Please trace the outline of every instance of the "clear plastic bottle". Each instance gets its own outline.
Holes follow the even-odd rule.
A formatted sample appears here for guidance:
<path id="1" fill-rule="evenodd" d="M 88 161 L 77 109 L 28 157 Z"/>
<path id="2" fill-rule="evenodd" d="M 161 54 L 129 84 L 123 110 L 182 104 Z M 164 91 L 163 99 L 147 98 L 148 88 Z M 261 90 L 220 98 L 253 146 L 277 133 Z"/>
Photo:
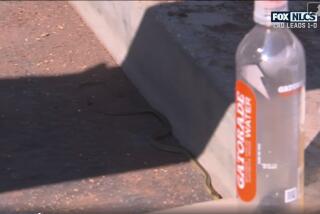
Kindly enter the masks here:
<path id="1" fill-rule="evenodd" d="M 244 38 L 239 45 L 236 54 L 236 131 L 236 162 L 237 192 L 238 198 L 264 209 L 288 209 L 300 207 L 303 203 L 304 147 L 302 137 L 302 125 L 304 121 L 305 66 L 305 58 L 303 46 L 289 29 L 274 28 L 271 23 L 270 16 L 270 11 L 287 11 L 287 1 L 256 1 L 254 19 L 257 24 Z"/>

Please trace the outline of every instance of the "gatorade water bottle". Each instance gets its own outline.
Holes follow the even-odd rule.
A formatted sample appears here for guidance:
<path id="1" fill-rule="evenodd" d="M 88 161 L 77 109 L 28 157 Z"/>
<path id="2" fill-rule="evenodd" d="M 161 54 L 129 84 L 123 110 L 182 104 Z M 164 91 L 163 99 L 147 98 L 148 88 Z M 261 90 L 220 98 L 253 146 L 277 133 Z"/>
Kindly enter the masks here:
<path id="1" fill-rule="evenodd" d="M 305 58 L 303 46 L 290 30 L 285 28 L 281 29 L 273 27 L 271 21 L 271 11 L 288 11 L 288 1 L 255 1 L 254 10 L 254 20 L 256 25 L 244 38 L 237 49 L 236 58 L 236 92 L 235 97 L 236 109 L 236 174 L 237 196 L 242 201 L 255 204 L 259 207 L 285 209 L 300 206 L 303 200 L 304 148 L 302 137 L 302 124 L 304 120 L 305 68 Z"/>

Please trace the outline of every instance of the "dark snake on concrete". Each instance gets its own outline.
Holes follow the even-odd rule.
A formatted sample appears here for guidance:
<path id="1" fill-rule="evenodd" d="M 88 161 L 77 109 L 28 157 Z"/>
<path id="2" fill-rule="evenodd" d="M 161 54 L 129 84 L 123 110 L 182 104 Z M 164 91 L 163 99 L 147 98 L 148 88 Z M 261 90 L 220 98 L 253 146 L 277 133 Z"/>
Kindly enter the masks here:
<path id="1" fill-rule="evenodd" d="M 111 112 L 100 112 L 94 111 L 97 113 L 107 116 L 113 116 L 120 117 L 129 116 L 146 115 L 155 117 L 162 125 L 165 129 L 165 131 L 159 131 L 153 134 L 154 141 L 150 144 L 155 148 L 159 150 L 178 154 L 182 154 L 186 156 L 200 169 L 203 174 L 205 178 L 205 183 L 210 195 L 213 200 L 217 200 L 222 199 L 222 196 L 216 191 L 212 185 L 211 178 L 209 174 L 206 170 L 196 159 L 188 150 L 183 147 L 179 145 L 171 145 L 161 142 L 163 140 L 169 137 L 173 136 L 171 125 L 167 118 L 160 113 L 154 110 L 141 110 L 143 111 L 127 112 L 117 112 L 119 113 Z M 78 88 L 89 87 L 99 85 L 103 85 L 106 83 L 102 81 L 95 81 L 93 82 L 86 82 L 79 85 Z"/>
<path id="2" fill-rule="evenodd" d="M 210 195 L 211 196 L 213 200 L 218 200 L 222 198 L 222 196 L 213 188 L 210 175 L 209 174 L 206 170 L 194 157 L 188 150 L 183 147 L 179 145 L 171 145 L 164 143 L 160 142 L 166 138 L 174 136 L 173 135 L 170 123 L 169 122 L 165 117 L 156 111 L 152 110 L 142 110 L 144 111 L 130 112 L 117 113 L 105 112 L 96 112 L 107 116 L 130 116 L 145 115 L 149 115 L 154 117 L 166 128 L 164 132 L 157 132 L 153 134 L 153 137 L 154 141 L 152 141 L 151 145 L 156 149 L 164 151 L 173 153 L 186 155 L 189 159 L 193 161 L 197 167 L 201 170 L 205 178 L 205 183 Z"/>

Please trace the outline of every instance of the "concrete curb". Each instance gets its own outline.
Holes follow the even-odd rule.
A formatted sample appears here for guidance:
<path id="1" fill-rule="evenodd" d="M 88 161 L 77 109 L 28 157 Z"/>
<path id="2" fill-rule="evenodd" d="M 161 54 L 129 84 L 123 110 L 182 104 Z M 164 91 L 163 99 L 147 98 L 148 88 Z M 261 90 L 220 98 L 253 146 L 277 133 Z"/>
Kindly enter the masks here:
<path id="1" fill-rule="evenodd" d="M 219 193 L 226 199 L 235 197 L 234 180 L 234 144 L 233 93 L 234 77 L 233 58 L 236 46 L 253 23 L 243 21 L 251 18 L 241 16 L 242 12 L 252 7 L 247 3 L 231 2 L 227 3 L 215 2 L 190 2 L 163 4 L 156 2 L 138 1 L 120 2 L 110 1 L 106 2 L 76 1 L 71 1 L 71 3 L 114 57 L 117 63 L 121 65 L 128 76 L 151 104 L 168 118 L 171 124 L 175 135 L 183 145 L 192 152 L 211 175 L 213 184 Z M 319 94 L 316 99 L 311 93 L 318 93 L 320 87 L 316 80 L 311 84 L 313 91 L 307 92 L 307 97 L 317 103 L 311 108 L 320 109 Z M 309 134 L 307 145 L 311 142 L 320 130 L 320 121 L 312 125 L 313 129 Z M 221 27 L 225 30 L 223 35 L 218 35 Z M 220 45 L 224 38 L 231 42 Z M 320 112 L 311 111 L 320 117 Z M 307 120 L 315 116 L 307 115 Z M 310 69 L 315 72 L 316 66 Z M 223 11 L 218 18 L 217 13 Z M 315 63 L 317 58 L 313 58 Z"/>

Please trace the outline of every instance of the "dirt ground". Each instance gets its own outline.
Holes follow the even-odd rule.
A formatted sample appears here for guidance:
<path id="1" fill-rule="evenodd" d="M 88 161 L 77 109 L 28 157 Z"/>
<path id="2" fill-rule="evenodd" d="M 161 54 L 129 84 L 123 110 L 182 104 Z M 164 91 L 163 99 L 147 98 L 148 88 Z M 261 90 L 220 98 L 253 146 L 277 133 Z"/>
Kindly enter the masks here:
<path id="1" fill-rule="evenodd" d="M 139 212 L 155 210 L 205 201 L 211 199 L 207 191 L 202 172 L 186 156 L 160 151 L 151 146 L 153 134 L 164 128 L 158 120 L 150 115 L 141 115 L 117 117 L 103 114 L 107 112 L 132 112 L 152 109 L 128 80 L 125 75 L 67 2 L 58 1 L 48 2 L 17 2 L 1 1 L 0 6 L 0 103 L 0 213 L 74 213 Z"/>

